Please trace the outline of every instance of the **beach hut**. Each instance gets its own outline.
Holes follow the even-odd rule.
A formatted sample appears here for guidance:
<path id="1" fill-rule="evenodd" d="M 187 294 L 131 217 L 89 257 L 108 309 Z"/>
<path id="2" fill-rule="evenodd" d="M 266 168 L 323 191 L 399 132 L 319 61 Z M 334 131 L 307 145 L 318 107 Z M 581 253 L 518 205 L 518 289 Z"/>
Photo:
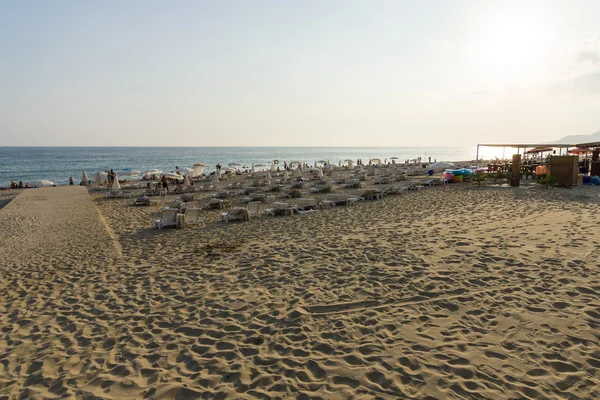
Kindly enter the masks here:
<path id="1" fill-rule="evenodd" d="M 120 190 L 121 188 L 118 178 L 119 177 L 115 174 L 115 175 L 113 183 L 110 188 L 112 190 Z"/>

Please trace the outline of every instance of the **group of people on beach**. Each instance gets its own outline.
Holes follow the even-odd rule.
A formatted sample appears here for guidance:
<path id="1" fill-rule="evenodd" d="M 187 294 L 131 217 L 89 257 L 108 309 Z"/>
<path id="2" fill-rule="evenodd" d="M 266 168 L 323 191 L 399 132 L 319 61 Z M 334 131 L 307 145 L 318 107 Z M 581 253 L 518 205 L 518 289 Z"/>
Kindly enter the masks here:
<path id="1" fill-rule="evenodd" d="M 21 189 L 25 188 L 25 186 L 23 182 L 21 181 L 18 182 L 12 181 L 11 182 L 10 188 L 13 189 Z"/>

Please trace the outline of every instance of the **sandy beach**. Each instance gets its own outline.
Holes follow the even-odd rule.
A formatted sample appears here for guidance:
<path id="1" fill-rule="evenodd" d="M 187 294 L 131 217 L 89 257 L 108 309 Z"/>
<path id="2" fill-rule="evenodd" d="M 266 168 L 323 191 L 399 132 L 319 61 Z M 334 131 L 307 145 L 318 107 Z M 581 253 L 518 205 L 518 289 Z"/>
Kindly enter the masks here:
<path id="1" fill-rule="evenodd" d="M 227 224 L 220 222 L 220 210 L 202 210 L 200 225 L 181 229 L 153 229 L 161 206 L 133 207 L 130 199 L 112 199 L 76 186 L 26 190 L 0 210 L 2 255 L 0 266 L 0 398 L 218 399 L 426 399 L 471 398 L 592 399 L 600 397 L 600 280 L 598 258 L 600 225 L 598 188 L 578 186 L 570 190 L 528 186 L 516 188 L 456 184 L 448 188 L 434 187 L 303 215 L 268 217 Z M 196 196 L 198 206 L 206 202 L 211 194 Z"/>

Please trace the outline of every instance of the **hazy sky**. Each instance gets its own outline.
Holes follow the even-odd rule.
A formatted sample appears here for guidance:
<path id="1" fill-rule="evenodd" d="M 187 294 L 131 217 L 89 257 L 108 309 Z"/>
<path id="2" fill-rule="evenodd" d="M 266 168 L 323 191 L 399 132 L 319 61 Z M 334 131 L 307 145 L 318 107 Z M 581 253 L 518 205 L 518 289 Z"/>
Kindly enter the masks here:
<path id="1" fill-rule="evenodd" d="M 374 1 L 329 0 L 307 1 L 132 1 L 0 0 L 0 145 L 345 145 L 349 146 L 470 145 L 479 142 L 523 142 L 556 140 L 568 134 L 587 134 L 600 130 L 600 0 L 491 1 L 473 0 Z"/>

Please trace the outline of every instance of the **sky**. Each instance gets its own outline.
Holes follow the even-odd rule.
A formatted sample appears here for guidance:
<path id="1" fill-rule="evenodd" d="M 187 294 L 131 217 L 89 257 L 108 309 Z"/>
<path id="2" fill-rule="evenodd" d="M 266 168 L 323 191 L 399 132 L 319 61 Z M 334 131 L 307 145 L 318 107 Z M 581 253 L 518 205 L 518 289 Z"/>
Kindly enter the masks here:
<path id="1" fill-rule="evenodd" d="M 457 0 L 364 0 L 140 1 L 0 0 L 0 146 L 26 145 L 125 146 L 460 146 L 481 143 L 519 143 L 557 140 L 566 135 L 594 133 L 600 129 L 600 0 L 527 0 L 513 1 Z"/>

